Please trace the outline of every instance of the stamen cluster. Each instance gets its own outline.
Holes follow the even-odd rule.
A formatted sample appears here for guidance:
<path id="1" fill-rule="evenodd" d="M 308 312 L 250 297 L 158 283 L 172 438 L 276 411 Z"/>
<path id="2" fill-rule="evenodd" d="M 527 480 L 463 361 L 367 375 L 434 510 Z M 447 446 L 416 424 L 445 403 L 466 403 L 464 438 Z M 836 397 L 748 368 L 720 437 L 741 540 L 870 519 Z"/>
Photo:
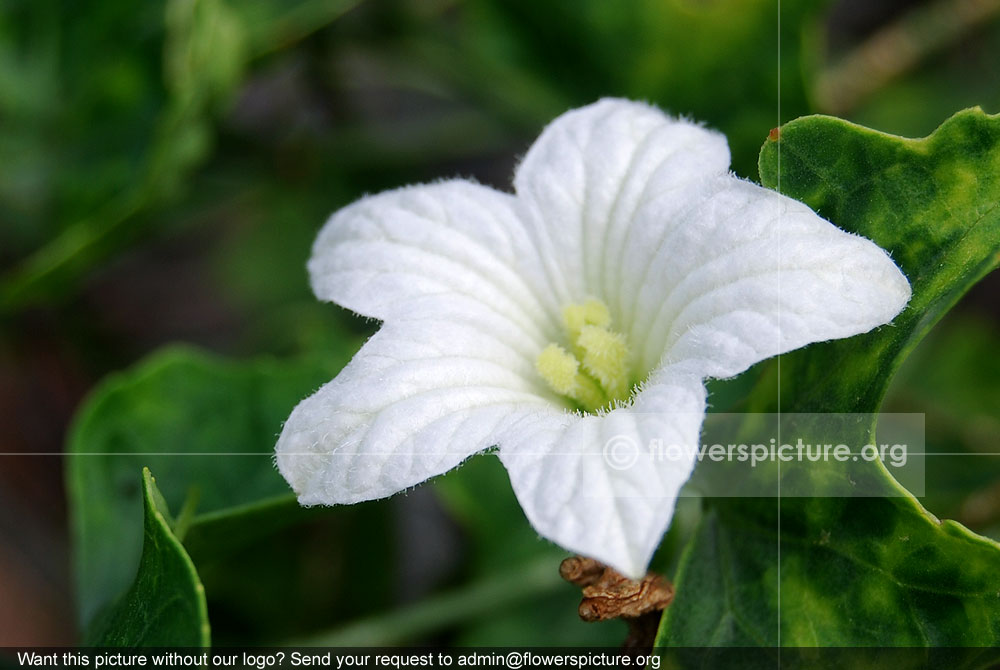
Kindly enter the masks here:
<path id="1" fill-rule="evenodd" d="M 613 407 L 616 402 L 627 400 L 633 385 L 629 377 L 629 354 L 626 338 L 620 333 L 611 330 L 611 318 L 607 306 L 600 300 L 592 298 L 581 304 L 570 304 L 563 309 L 563 320 L 569 344 L 568 349 L 556 343 L 550 343 L 536 358 L 536 368 L 540 375 L 555 392 L 569 399 L 575 407 L 589 413 Z"/>

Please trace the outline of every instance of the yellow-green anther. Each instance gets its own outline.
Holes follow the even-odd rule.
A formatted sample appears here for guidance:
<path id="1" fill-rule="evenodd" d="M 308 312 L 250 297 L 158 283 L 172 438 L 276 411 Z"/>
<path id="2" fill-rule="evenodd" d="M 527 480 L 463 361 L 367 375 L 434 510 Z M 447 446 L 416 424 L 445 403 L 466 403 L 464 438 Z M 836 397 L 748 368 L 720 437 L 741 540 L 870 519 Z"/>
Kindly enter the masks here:
<path id="1" fill-rule="evenodd" d="M 577 384 L 576 380 L 579 372 L 579 362 L 575 357 L 560 346 L 553 343 L 547 346 L 538 356 L 536 360 L 536 369 L 542 377 L 554 391 L 562 395 L 571 396 Z"/>
<path id="2" fill-rule="evenodd" d="M 573 401 L 587 412 L 609 407 L 616 401 L 626 399 L 631 390 L 629 377 L 627 341 L 622 334 L 612 331 L 610 313 L 606 305 L 599 300 L 589 299 L 581 304 L 571 304 L 562 309 L 569 349 L 554 343 L 549 344 L 536 358 L 536 368 L 540 375 L 555 392 Z"/>
<path id="3" fill-rule="evenodd" d="M 605 304 L 599 300 L 591 298 L 581 304 L 569 304 L 563 310 L 563 318 L 571 341 L 575 342 L 583 327 L 589 325 L 608 328 L 611 321 L 610 314 Z"/>
<path id="4" fill-rule="evenodd" d="M 580 371 L 580 363 L 575 357 L 560 346 L 554 343 L 548 345 L 539 355 L 536 360 L 536 369 L 549 386 L 558 393 L 572 399 L 584 408 L 592 409 L 600 407 L 607 403 L 608 399 L 598 384 L 591 378 Z"/>
<path id="5" fill-rule="evenodd" d="M 628 350 L 624 335 L 593 325 L 587 325 L 582 328 L 576 343 L 582 353 L 582 364 L 585 370 L 599 382 L 609 397 L 619 398 L 626 392 L 628 384 Z"/>
<path id="6" fill-rule="evenodd" d="M 577 385 L 574 390 L 574 392 L 570 397 L 577 402 L 580 406 L 588 411 L 594 411 L 609 404 L 610 400 L 597 382 L 584 373 L 580 373 L 577 377 Z"/>

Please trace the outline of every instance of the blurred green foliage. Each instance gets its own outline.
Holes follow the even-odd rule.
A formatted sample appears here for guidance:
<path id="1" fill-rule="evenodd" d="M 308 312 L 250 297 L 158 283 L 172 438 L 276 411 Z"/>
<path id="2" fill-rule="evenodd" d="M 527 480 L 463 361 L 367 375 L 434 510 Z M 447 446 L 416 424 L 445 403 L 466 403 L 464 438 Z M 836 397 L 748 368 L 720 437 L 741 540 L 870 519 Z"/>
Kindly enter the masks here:
<path id="1" fill-rule="evenodd" d="M 578 592 L 547 577 L 536 566 L 564 554 L 534 536 L 493 456 L 480 457 L 435 484 L 438 534 L 459 534 L 458 561 L 438 574 L 407 572 L 409 554 L 397 531 L 405 499 L 306 513 L 293 504 L 268 459 L 171 458 L 147 455 L 171 451 L 267 453 L 291 404 L 334 374 L 373 327 L 312 299 L 303 267 L 316 231 L 329 212 L 367 192 L 461 173 L 507 189 L 512 166 L 544 123 L 568 108 L 608 95 L 645 99 L 726 132 L 738 175 L 757 179 L 757 151 L 771 128 L 815 110 L 819 76 L 905 13 L 886 12 L 881 23 L 859 27 L 837 18 L 860 3 L 812 0 L 325 0 L 157 0 L 0 0 L 0 333 L 16 344 L 39 314 L 59 325 L 58 342 L 95 379 L 178 337 L 242 356 L 278 353 L 280 360 L 227 361 L 186 349 L 167 351 L 98 387 L 78 419 L 69 450 L 121 454 L 68 460 L 81 627 L 128 592 L 143 551 L 143 466 L 150 466 L 183 528 L 184 546 L 204 583 L 215 643 L 258 643 L 307 638 L 479 643 L 616 644 L 625 636 L 621 624 L 584 625 L 573 615 Z M 929 442 L 964 452 L 995 451 L 996 377 L 977 363 L 995 347 L 996 316 L 953 323 L 945 337 L 930 340 L 890 398 L 894 411 L 928 411 Z M 925 135 L 957 109 L 977 104 L 995 112 L 1000 101 L 1000 23 L 993 19 L 974 27 L 843 113 L 884 131 Z M 928 475 L 929 508 L 968 521 L 977 531 L 1000 527 L 999 470 L 945 460 Z M 685 500 L 655 564 L 671 575 L 702 512 L 696 500 Z M 737 407 L 759 375 L 773 380 L 774 368 L 765 363 L 737 380 L 713 383 L 713 400 Z"/>
<path id="2" fill-rule="evenodd" d="M 211 153 L 220 115 L 245 78 L 246 67 L 282 56 L 288 43 L 325 25 L 356 2 L 228 3 L 224 0 L 175 0 L 140 7 L 100 0 L 66 5 L 7 1 L 0 60 L 0 111 L 4 118 L 0 181 L 6 211 L 0 212 L 13 223 L 5 249 L 6 262 L 21 259 L 0 283 L 0 310 L 8 311 L 70 292 L 80 276 L 141 233 L 151 210 L 170 200 Z M 501 137 L 513 130 L 534 129 L 563 110 L 606 94 L 653 100 L 676 112 L 708 121 L 729 135 L 737 171 L 750 177 L 761 129 L 778 124 L 779 68 L 784 78 L 780 93 L 785 119 L 806 111 L 801 63 L 814 60 L 801 53 L 802 31 L 816 21 L 824 2 L 788 1 L 782 9 L 781 34 L 771 0 L 712 2 L 637 2 L 627 11 L 600 0 L 581 2 L 472 2 L 462 7 L 385 2 L 371 9 L 373 25 L 384 30 L 371 44 L 391 54 L 405 86 L 446 97 L 461 96 L 487 108 L 488 119 L 455 117 L 439 130 L 450 142 L 423 131 L 412 154 L 424 163 L 456 147 L 477 150 L 465 137 Z M 349 126 L 329 129 L 324 144 L 347 146 L 347 162 L 371 160 L 371 151 Z M 379 165 L 401 148 L 388 146 L 372 163 Z M 292 98 L 265 102 L 278 107 L 309 102 Z M 747 52 L 759 52 L 740 69 L 731 66 Z"/>
<path id="3" fill-rule="evenodd" d="M 223 509 L 241 513 L 244 507 L 291 496 L 287 486 L 271 465 L 275 429 L 299 400 L 329 378 L 337 368 L 333 360 L 313 360 L 279 364 L 271 361 L 227 363 L 184 350 L 166 350 L 127 375 L 108 378 L 79 413 L 79 420 L 69 439 L 67 473 L 73 517 L 80 619 L 84 625 L 129 585 L 139 560 L 142 545 L 141 520 L 135 513 L 144 494 L 135 476 L 138 467 L 156 468 L 167 505 L 199 516 L 209 514 L 216 524 Z M 282 516 L 292 523 L 297 506 Z M 229 526 L 224 536 L 231 541 L 237 531 Z M 280 529 L 271 524 L 265 527 L 272 532 Z"/>
<path id="4" fill-rule="evenodd" d="M 918 348 L 894 377 L 885 407 L 886 411 L 914 411 L 926 414 L 928 463 L 923 504 L 941 518 L 956 519 L 968 527 L 995 540 L 1000 540 L 1000 458 L 997 451 L 997 436 L 1000 432 L 1000 389 L 995 382 L 1000 376 L 1000 359 L 996 355 L 996 324 L 980 315 L 957 317 L 931 332 L 926 343 Z"/>

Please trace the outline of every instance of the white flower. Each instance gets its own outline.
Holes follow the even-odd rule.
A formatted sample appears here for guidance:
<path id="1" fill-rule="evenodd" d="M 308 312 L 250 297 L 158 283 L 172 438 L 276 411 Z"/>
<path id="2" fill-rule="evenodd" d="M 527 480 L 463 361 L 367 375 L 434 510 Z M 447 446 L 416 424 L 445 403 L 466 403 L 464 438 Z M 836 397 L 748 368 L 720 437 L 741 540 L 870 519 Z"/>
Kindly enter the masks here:
<path id="1" fill-rule="evenodd" d="M 352 503 L 389 496 L 453 468 L 472 454 L 495 446 L 529 521 L 541 535 L 574 552 L 599 559 L 633 578 L 642 575 L 672 516 L 675 500 L 694 464 L 693 448 L 682 458 L 635 461 L 634 449 L 655 439 L 667 444 L 697 446 L 706 403 L 705 378 L 730 378 L 763 359 L 810 343 L 860 334 L 891 320 L 909 300 L 909 283 L 885 253 L 870 241 L 841 231 L 802 204 L 729 174 L 728 144 L 722 135 L 640 103 L 608 99 L 560 116 L 545 129 L 514 174 L 515 196 L 462 180 L 408 187 L 364 198 L 334 214 L 318 236 L 308 267 L 316 296 L 385 322 L 340 374 L 293 410 L 277 443 L 277 465 L 304 505 Z"/>

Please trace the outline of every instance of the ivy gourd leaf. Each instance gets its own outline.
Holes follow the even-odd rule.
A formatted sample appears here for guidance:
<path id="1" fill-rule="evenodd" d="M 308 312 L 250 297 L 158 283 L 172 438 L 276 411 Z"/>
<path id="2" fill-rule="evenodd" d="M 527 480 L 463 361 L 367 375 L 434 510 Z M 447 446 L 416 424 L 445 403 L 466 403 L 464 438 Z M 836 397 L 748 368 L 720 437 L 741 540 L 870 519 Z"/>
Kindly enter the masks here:
<path id="1" fill-rule="evenodd" d="M 210 645 L 210 633 L 204 589 L 192 561 L 174 533 L 166 504 L 148 468 L 142 468 L 143 525 L 144 529 L 142 551 L 137 574 L 131 588 L 99 619 L 88 642 L 94 646 L 155 647 L 175 646 L 204 647 Z"/>
<path id="2" fill-rule="evenodd" d="M 1000 264 L 1000 115 L 988 115 L 976 108 L 957 113 L 925 139 L 905 139 L 864 128 L 836 118 L 820 116 L 804 117 L 783 126 L 762 148 L 759 167 L 762 183 L 807 204 L 840 227 L 869 238 L 888 251 L 910 281 L 914 296 L 892 325 L 855 338 L 824 344 L 783 358 L 783 405 L 783 411 L 872 411 L 878 407 L 893 372 L 926 332 L 970 287 Z"/>
<path id="3" fill-rule="evenodd" d="M 997 646 L 1000 642 L 1000 546 L 951 521 L 939 522 L 895 482 L 879 462 L 843 464 L 843 477 L 853 472 L 865 474 L 883 497 L 714 499 L 676 574 L 677 597 L 662 620 L 656 644 L 663 646 Z M 892 324 L 856 338 L 814 345 L 780 359 L 780 402 L 772 374 L 751 394 L 749 406 L 761 411 L 877 413 L 891 377 L 909 351 L 962 294 L 1000 262 L 1000 118 L 972 108 L 956 114 L 926 139 L 908 139 L 887 135 L 831 117 L 813 116 L 795 120 L 772 132 L 760 154 L 761 183 L 805 202 L 844 230 L 864 235 L 888 251 L 910 279 L 914 294 L 908 307 Z M 949 667 L 972 667 L 984 658 L 972 653 L 950 660 Z M 927 660 L 918 655 L 899 667 L 925 667 Z M 782 475 L 812 476 L 790 463 Z M 875 426 L 861 426 L 857 439 L 868 440 Z M 685 657 L 682 666 L 705 664 L 705 658 Z"/>

